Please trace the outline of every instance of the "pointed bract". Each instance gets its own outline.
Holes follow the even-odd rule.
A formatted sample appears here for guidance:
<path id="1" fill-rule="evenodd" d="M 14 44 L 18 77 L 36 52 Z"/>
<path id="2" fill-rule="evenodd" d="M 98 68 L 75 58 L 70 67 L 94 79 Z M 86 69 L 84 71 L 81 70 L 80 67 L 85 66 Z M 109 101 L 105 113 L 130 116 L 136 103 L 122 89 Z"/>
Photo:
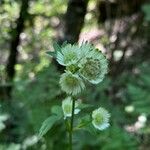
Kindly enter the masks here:
<path id="1" fill-rule="evenodd" d="M 68 97 L 62 101 L 62 107 L 64 115 L 64 119 L 68 118 L 66 117 L 71 117 L 72 113 L 72 103 L 73 101 L 71 97 Z M 74 114 L 78 114 L 80 111 L 80 109 L 78 107 L 79 104 L 78 101 L 75 101 L 75 107 Z"/>
<path id="2" fill-rule="evenodd" d="M 56 55 L 58 63 L 64 66 L 67 66 L 77 63 L 77 62 L 80 58 L 79 53 L 79 47 L 76 45 L 67 44 L 67 45 L 61 48 L 61 51 L 58 51 Z"/>

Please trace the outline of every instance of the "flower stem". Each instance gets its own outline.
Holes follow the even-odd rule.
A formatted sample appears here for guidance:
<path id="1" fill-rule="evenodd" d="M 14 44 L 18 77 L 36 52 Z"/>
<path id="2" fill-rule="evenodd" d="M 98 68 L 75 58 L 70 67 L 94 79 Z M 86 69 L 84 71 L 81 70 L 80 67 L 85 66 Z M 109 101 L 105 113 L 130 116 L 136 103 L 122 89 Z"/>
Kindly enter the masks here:
<path id="1" fill-rule="evenodd" d="M 73 99 L 72 106 L 72 113 L 70 123 L 69 137 L 69 150 L 72 150 L 72 139 L 73 129 L 74 115 L 75 103 L 75 99 Z"/>

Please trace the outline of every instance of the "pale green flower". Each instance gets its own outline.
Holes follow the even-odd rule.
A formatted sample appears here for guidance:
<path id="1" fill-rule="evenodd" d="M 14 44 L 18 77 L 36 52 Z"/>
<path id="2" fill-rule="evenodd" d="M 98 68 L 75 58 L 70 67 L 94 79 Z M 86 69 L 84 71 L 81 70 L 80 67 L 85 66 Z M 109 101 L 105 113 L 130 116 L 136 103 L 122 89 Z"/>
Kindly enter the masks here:
<path id="1" fill-rule="evenodd" d="M 72 115 L 72 103 L 73 101 L 71 97 L 68 97 L 62 101 L 62 107 L 64 115 L 64 119 L 66 119 L 66 117 L 71 117 Z M 79 106 L 79 102 L 77 101 L 75 101 L 75 105 L 74 114 L 78 114 L 80 111 L 81 110 L 77 107 Z"/>
<path id="2" fill-rule="evenodd" d="M 90 82 L 94 84 L 97 84 L 102 81 L 105 76 L 105 73 L 106 75 L 108 69 L 108 65 L 106 57 L 99 51 L 96 49 L 91 51 L 90 51 L 86 57 L 87 58 L 82 59 L 82 60 L 79 65 L 80 69 L 79 71 L 81 76 L 86 79 Z"/>
<path id="3" fill-rule="evenodd" d="M 108 111 L 101 107 L 97 109 L 92 112 L 92 123 L 94 127 L 100 130 L 104 130 L 105 128 L 109 127 L 110 124 L 109 123 L 110 113 L 109 115 Z"/>
<path id="4" fill-rule="evenodd" d="M 71 72 L 68 72 L 64 73 L 61 75 L 60 82 L 59 81 L 62 90 L 68 94 L 76 95 L 77 94 L 81 92 L 85 87 L 84 83 L 80 77 L 78 77 L 80 76 L 76 74 L 72 74 Z"/>
<path id="5" fill-rule="evenodd" d="M 60 51 L 58 51 L 56 55 L 56 56 L 58 63 L 64 66 L 67 66 L 77 63 L 77 62 L 80 58 L 79 51 L 79 46 L 75 45 L 68 44 L 60 49 L 62 50 Z"/>

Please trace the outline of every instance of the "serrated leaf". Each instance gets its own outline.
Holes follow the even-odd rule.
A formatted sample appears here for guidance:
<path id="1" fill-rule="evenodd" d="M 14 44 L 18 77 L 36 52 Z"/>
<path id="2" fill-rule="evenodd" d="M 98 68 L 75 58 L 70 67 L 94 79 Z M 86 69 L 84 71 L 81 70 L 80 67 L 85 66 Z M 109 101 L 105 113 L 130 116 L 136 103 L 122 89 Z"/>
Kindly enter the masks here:
<path id="1" fill-rule="evenodd" d="M 56 57 L 56 53 L 51 51 L 46 51 L 46 55 L 47 54 L 55 58 Z"/>
<path id="2" fill-rule="evenodd" d="M 63 112 L 61 106 L 56 105 L 52 107 L 51 110 L 52 113 L 55 114 L 60 117 L 63 117 Z"/>
<path id="3" fill-rule="evenodd" d="M 60 117 L 55 115 L 53 115 L 49 117 L 43 122 L 41 127 L 39 131 L 39 136 L 38 134 L 39 138 L 40 138 L 46 134 L 59 119 L 60 121 Z"/>

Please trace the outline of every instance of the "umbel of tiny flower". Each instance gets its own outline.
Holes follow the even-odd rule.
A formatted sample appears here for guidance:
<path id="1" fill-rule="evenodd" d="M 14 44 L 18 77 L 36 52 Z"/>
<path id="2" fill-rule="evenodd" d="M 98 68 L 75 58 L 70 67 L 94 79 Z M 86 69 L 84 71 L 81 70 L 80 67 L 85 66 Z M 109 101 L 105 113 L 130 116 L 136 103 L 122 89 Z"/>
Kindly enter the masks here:
<path id="1" fill-rule="evenodd" d="M 105 57 L 99 50 L 95 49 L 88 53 L 88 55 L 84 58 L 83 58 L 79 65 L 80 65 L 80 69 L 79 71 L 81 76 L 86 79 L 93 84 L 97 84 L 101 82 L 102 81 L 104 77 L 107 72 L 108 65 L 107 60 Z"/>
<path id="2" fill-rule="evenodd" d="M 109 123 L 110 114 L 109 114 L 107 110 L 101 107 L 97 109 L 92 112 L 92 123 L 95 128 L 99 130 L 103 130 L 107 128 L 107 126 L 108 128 L 110 124 Z"/>
<path id="3" fill-rule="evenodd" d="M 77 94 L 81 92 L 85 87 L 83 80 L 80 78 L 78 74 L 72 74 L 71 72 L 67 72 L 65 73 L 64 73 L 61 75 L 60 82 L 59 81 L 62 90 L 66 92 L 68 94 L 76 95 Z"/>
<path id="4" fill-rule="evenodd" d="M 68 118 L 66 117 L 71 117 L 72 113 L 72 103 L 73 101 L 71 97 L 68 97 L 62 101 L 62 108 L 64 115 L 64 119 Z M 75 107 L 74 114 L 78 114 L 80 111 L 81 110 L 77 107 L 79 106 L 79 102 L 77 101 L 75 101 Z"/>
<path id="5" fill-rule="evenodd" d="M 57 52 L 56 50 L 56 59 L 58 63 L 64 66 L 66 66 L 66 72 L 61 76 L 60 81 L 61 89 L 68 94 L 70 94 L 75 95 L 79 93 L 84 89 L 85 85 L 84 86 L 84 81 L 88 81 L 92 83 L 93 84 L 97 84 L 101 82 L 103 80 L 108 69 L 108 65 L 106 57 L 97 49 L 92 45 L 86 42 L 87 43 L 82 43 L 80 46 L 76 44 L 72 45 L 70 44 L 66 44 L 66 45 L 61 47 Z"/>

